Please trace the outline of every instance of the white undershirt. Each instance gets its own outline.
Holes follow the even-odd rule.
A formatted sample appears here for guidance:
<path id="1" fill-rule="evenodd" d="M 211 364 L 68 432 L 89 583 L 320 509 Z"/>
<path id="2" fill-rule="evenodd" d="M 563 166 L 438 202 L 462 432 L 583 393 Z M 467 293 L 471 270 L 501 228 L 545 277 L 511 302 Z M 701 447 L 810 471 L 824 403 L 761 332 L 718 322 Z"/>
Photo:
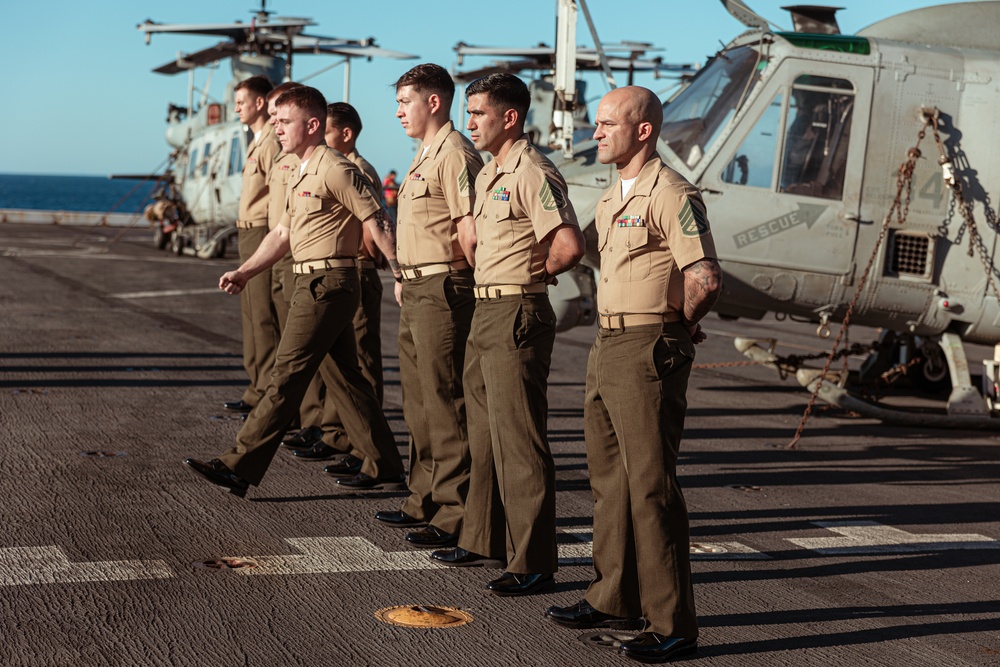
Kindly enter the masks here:
<path id="1" fill-rule="evenodd" d="M 256 144 L 263 130 L 259 130 L 254 133 L 254 138 L 253 143 Z"/>
<path id="2" fill-rule="evenodd" d="M 637 179 L 637 177 L 630 179 L 621 179 L 621 197 L 623 202 L 631 188 Z"/>
<path id="3" fill-rule="evenodd" d="M 300 163 L 300 177 L 304 172 L 304 170 L 308 162 L 308 159 Z"/>
<path id="4" fill-rule="evenodd" d="M 422 151 L 421 155 L 421 159 L 423 159 L 426 155 L 429 150 L 429 146 L 425 146 Z"/>

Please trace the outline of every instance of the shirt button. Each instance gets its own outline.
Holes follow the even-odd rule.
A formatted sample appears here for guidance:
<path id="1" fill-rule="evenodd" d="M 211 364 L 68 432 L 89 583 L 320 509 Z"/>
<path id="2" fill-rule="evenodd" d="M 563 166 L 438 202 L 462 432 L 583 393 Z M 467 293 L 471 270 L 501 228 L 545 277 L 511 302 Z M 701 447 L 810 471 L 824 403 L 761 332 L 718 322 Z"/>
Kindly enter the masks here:
<path id="1" fill-rule="evenodd" d="M 608 282 L 608 278 L 606 277 L 604 277 L 603 280 L 606 284 Z"/>
<path id="2" fill-rule="evenodd" d="M 609 247 L 609 252 L 613 252 L 613 247 Z"/>

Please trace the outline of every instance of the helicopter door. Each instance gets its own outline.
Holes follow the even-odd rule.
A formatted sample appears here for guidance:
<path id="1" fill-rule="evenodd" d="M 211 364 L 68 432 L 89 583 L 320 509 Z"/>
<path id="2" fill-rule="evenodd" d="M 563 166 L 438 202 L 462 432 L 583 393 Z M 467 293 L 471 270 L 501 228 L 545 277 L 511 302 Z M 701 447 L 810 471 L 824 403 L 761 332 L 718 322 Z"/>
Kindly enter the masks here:
<path id="1" fill-rule="evenodd" d="M 813 283 L 815 274 L 846 276 L 852 272 L 873 78 L 871 69 L 826 63 L 786 60 L 771 78 L 768 88 L 759 95 L 701 180 L 714 227 L 713 236 L 721 259 L 763 268 L 806 272 Z M 829 287 L 825 295 L 814 295 L 819 302 L 833 297 L 831 281 L 819 279 Z"/>

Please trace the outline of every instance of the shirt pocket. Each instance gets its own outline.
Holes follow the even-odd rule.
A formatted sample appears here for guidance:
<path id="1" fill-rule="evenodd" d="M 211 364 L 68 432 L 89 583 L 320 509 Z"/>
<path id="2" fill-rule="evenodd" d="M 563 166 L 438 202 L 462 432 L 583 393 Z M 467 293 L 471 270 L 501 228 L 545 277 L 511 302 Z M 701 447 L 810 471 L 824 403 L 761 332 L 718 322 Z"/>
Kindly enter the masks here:
<path id="1" fill-rule="evenodd" d="M 515 216 L 509 201 L 500 201 L 489 207 L 487 214 L 487 220 L 495 224 L 495 237 L 501 247 L 513 247 L 515 240 Z"/>
<path id="2" fill-rule="evenodd" d="M 404 191 L 405 195 L 413 199 L 418 199 L 428 196 L 429 192 L 428 182 L 424 181 L 407 181 L 406 186 Z"/>
<path id="3" fill-rule="evenodd" d="M 647 226 L 622 228 L 624 232 L 616 242 L 623 244 L 623 251 L 628 255 L 628 281 L 634 281 L 644 280 L 649 274 L 651 265 L 651 255 L 648 247 L 649 237 Z"/>
<path id="4" fill-rule="evenodd" d="M 243 171 L 244 176 L 249 177 L 253 176 L 260 175 L 262 171 L 261 166 L 258 160 L 254 159 L 245 163 Z"/>
<path id="5" fill-rule="evenodd" d="M 320 211 L 324 208 L 324 201 L 321 197 L 311 196 L 309 197 L 298 197 L 300 208 L 308 213 L 314 213 Z"/>

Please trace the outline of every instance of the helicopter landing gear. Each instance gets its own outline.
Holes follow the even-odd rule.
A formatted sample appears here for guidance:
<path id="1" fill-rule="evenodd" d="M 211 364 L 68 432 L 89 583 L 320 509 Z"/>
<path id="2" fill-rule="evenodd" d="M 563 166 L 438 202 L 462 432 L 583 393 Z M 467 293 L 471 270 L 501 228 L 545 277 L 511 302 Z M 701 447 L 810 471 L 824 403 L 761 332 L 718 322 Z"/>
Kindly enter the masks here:
<path id="1" fill-rule="evenodd" d="M 224 258 L 227 248 L 231 245 L 229 244 L 237 238 L 238 231 L 236 227 L 231 225 L 225 225 L 227 226 L 217 227 L 213 230 L 206 230 L 197 236 L 195 255 L 201 259 Z"/>
<path id="2" fill-rule="evenodd" d="M 158 224 L 154 229 L 153 236 L 154 247 L 159 250 L 163 250 L 170 244 L 170 235 L 164 232 L 163 226 Z"/>
<path id="3" fill-rule="evenodd" d="M 996 352 L 998 359 L 984 364 L 989 387 L 981 393 L 973 386 L 963 343 L 958 333 L 944 332 L 939 341 L 923 338 L 910 360 L 914 363 L 907 374 L 924 379 L 915 381 L 949 382 L 952 388 L 947 400 L 946 411 L 919 411 L 896 408 L 867 400 L 850 392 L 846 387 L 846 372 L 830 370 L 824 378 L 822 370 L 793 365 L 774 354 L 775 341 L 737 338 L 735 347 L 757 363 L 778 370 L 783 378 L 793 372 L 801 385 L 824 401 L 839 408 L 888 423 L 922 427 L 1000 430 L 1000 420 L 992 416 L 1000 411 L 1000 351 Z M 886 370 L 893 368 L 892 360 L 906 358 L 898 354 L 902 346 L 895 333 L 887 332 L 880 337 L 878 351 L 871 354 L 862 368 L 861 377 L 878 378 Z M 943 358 L 946 370 L 944 379 L 940 378 L 940 363 Z M 929 345 L 939 351 L 940 359 L 932 351 L 921 354 Z M 911 343 L 910 349 L 914 349 L 913 338 L 904 336 L 902 341 Z"/>
<path id="4" fill-rule="evenodd" d="M 925 341 L 920 350 L 920 360 L 910 372 L 910 376 L 915 387 L 923 393 L 933 395 L 942 394 L 951 389 L 951 380 L 949 374 L 948 362 L 945 354 L 940 345 L 933 341 Z"/>
<path id="5" fill-rule="evenodd" d="M 911 385 L 923 394 L 938 395 L 948 392 L 952 386 L 946 354 L 937 340 L 921 336 L 901 335 L 889 330 L 883 330 L 879 336 L 876 348 L 864 361 L 859 372 L 859 379 L 862 384 L 877 384 L 887 371 L 900 368 Z"/>
<path id="6" fill-rule="evenodd" d="M 177 230 L 171 234 L 170 241 L 170 251 L 177 256 L 182 256 L 184 253 L 184 246 L 185 246 L 183 237 Z"/>

